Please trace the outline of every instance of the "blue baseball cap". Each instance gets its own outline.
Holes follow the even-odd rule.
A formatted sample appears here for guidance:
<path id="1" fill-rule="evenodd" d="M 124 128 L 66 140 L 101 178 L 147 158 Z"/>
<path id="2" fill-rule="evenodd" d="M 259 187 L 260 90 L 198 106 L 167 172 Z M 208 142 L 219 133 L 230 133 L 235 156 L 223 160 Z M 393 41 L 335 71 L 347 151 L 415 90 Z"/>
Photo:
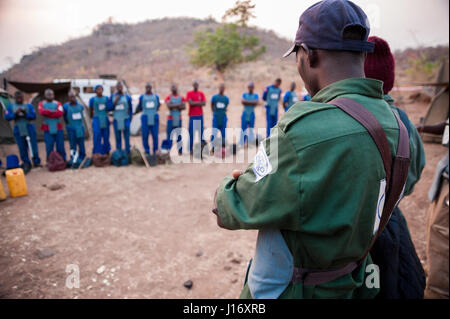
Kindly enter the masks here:
<path id="1" fill-rule="evenodd" d="M 373 52 L 374 44 L 368 41 L 370 29 L 368 18 L 362 9 L 351 1 L 345 0 L 324 0 L 313 5 L 303 12 L 299 20 L 299 26 L 296 35 L 295 42 L 289 50 L 282 57 L 286 57 L 297 50 L 302 43 L 313 49 L 344 51 Z M 344 39 L 343 35 L 346 28 L 355 26 L 360 27 L 366 31 L 363 40 Z"/>

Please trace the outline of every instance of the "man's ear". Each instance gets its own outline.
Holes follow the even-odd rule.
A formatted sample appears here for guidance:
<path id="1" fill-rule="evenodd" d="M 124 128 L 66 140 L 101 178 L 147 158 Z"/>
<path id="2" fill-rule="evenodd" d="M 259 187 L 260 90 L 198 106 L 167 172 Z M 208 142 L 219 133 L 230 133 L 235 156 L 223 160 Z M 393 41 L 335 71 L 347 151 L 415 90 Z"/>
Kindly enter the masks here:
<path id="1" fill-rule="evenodd" d="M 319 61 L 319 58 L 317 50 L 309 50 L 308 53 L 308 60 L 310 68 L 313 68 L 317 66 Z"/>

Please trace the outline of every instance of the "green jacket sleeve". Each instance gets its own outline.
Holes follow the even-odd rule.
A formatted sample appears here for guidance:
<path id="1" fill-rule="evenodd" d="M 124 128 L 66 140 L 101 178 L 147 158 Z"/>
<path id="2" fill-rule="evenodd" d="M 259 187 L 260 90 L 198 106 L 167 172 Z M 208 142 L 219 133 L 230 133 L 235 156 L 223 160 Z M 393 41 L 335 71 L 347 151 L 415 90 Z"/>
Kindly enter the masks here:
<path id="1" fill-rule="evenodd" d="M 414 124 L 410 122 L 410 166 L 406 183 L 404 195 L 406 196 L 411 194 L 413 192 L 414 186 L 417 183 L 421 176 L 421 174 L 425 165 L 425 154 L 422 142 L 419 134 Z"/>
<path id="2" fill-rule="evenodd" d="M 225 178 L 218 188 L 216 201 L 218 210 L 218 214 L 223 224 L 230 229 L 273 229 L 298 230 L 300 226 L 299 214 L 300 208 L 299 184 L 298 159 L 296 152 L 291 142 L 285 135 L 283 131 L 276 126 L 272 131 L 270 138 L 263 141 L 256 155 L 253 163 L 249 165 L 246 171 L 236 180 L 230 177 Z"/>

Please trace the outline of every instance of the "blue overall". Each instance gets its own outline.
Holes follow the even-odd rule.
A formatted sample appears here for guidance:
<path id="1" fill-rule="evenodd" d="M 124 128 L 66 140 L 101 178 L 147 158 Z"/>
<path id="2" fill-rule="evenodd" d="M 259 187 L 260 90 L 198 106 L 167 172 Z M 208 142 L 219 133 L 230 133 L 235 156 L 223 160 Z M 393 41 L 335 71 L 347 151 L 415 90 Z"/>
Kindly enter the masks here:
<path id="1" fill-rule="evenodd" d="M 224 147 L 225 146 L 226 138 L 227 117 L 226 114 L 227 108 L 229 104 L 229 98 L 224 95 L 217 94 L 212 97 L 213 111 L 213 117 L 212 124 L 213 130 L 211 138 L 211 142 L 214 146 L 214 140 L 220 130 L 221 136 L 221 140 L 217 141 Z"/>
<path id="2" fill-rule="evenodd" d="M 71 157 L 69 163 L 70 164 L 81 163 L 85 156 L 85 146 L 84 142 L 85 130 L 83 121 L 84 117 L 83 112 L 84 108 L 81 104 L 77 103 L 73 105 L 69 102 L 64 105 L 64 117 L 66 124 L 66 128 L 68 136 L 70 148 L 70 153 Z M 77 150 L 78 148 L 78 156 L 76 156 Z"/>
<path id="3" fill-rule="evenodd" d="M 113 124 L 114 128 L 116 143 L 116 150 L 122 150 L 122 133 L 125 143 L 125 149 L 128 154 L 130 153 L 130 125 L 132 114 L 132 109 L 131 98 L 127 95 L 122 95 L 117 104 L 113 106 L 114 109 L 113 114 L 114 120 Z M 114 94 L 111 99 L 113 104 L 116 94 Z"/>
<path id="4" fill-rule="evenodd" d="M 14 120 L 15 122 L 13 133 L 18 146 L 21 160 L 26 163 L 31 164 L 29 157 L 29 152 L 28 148 L 27 137 L 29 138 L 31 146 L 32 157 L 33 163 L 35 166 L 40 164 L 36 134 L 36 130 L 34 124 L 29 122 L 36 119 L 36 114 L 32 105 L 31 104 L 23 105 L 11 104 L 7 106 L 7 111 L 5 114 L 5 120 Z M 25 117 L 17 117 L 15 113 L 19 108 L 23 109 L 25 112 Z"/>
<path id="5" fill-rule="evenodd" d="M 167 138 L 170 142 L 170 148 L 172 147 L 172 143 L 171 134 L 174 129 L 180 128 L 182 127 L 181 112 L 178 110 L 171 110 L 169 115 L 173 118 L 172 119 L 168 119 L 167 126 Z M 172 104 L 179 105 L 182 101 L 182 97 L 180 96 L 170 96 L 170 103 Z M 177 139 L 177 144 L 179 153 L 182 153 L 182 137 L 179 133 Z"/>
<path id="6" fill-rule="evenodd" d="M 311 99 L 311 95 L 309 94 L 307 94 L 303 96 L 302 100 L 305 101 L 310 101 Z"/>
<path id="7" fill-rule="evenodd" d="M 254 131 L 255 119 L 254 106 L 245 106 L 241 118 L 241 128 L 242 130 L 240 140 L 240 145 L 244 145 L 246 141 L 247 142 L 252 142 L 255 138 Z M 254 94 L 247 93 L 242 94 L 242 99 L 253 101 L 258 101 L 259 97 L 258 94 L 252 93 Z"/>
<path id="8" fill-rule="evenodd" d="M 199 132 L 201 142 L 203 142 L 203 132 L 204 126 L 203 115 L 198 115 L 200 116 L 190 116 L 189 119 L 189 133 L 190 143 L 189 147 L 191 152 L 193 151 L 194 138 L 195 132 Z"/>
<path id="9" fill-rule="evenodd" d="M 58 123 L 60 123 L 60 118 L 54 118 L 44 117 L 44 123 L 48 125 L 48 131 L 44 131 L 44 140 L 46 147 L 47 160 L 52 151 L 53 151 L 56 143 L 56 150 L 63 158 L 66 162 L 66 156 L 64 144 L 64 134 L 62 129 L 58 129 Z M 53 111 L 57 110 L 58 105 L 55 101 L 49 102 L 43 101 L 43 108 Z"/>
<path id="10" fill-rule="evenodd" d="M 149 94 L 144 94 L 140 96 L 139 101 L 138 110 L 142 110 L 143 113 L 141 117 L 141 127 L 143 146 L 146 154 L 150 154 L 150 148 L 148 140 L 150 134 L 152 135 L 153 145 L 153 153 L 155 154 L 158 149 L 159 116 L 157 112 L 158 112 L 160 105 L 159 97 L 155 94 L 147 95 Z"/>
<path id="11" fill-rule="evenodd" d="M 89 103 L 89 107 L 93 109 L 92 125 L 93 137 L 93 154 L 100 154 L 104 155 L 109 153 L 111 149 L 109 138 L 110 136 L 110 124 L 107 112 L 111 109 L 108 97 L 104 96 L 100 97 L 95 96 L 90 99 Z"/>
<path id="12" fill-rule="evenodd" d="M 285 108 L 285 112 L 294 104 L 298 102 L 298 97 L 295 91 L 287 91 L 284 96 L 283 102 L 288 104 L 287 105 Z"/>
<path id="13" fill-rule="evenodd" d="M 272 85 L 267 87 L 263 95 L 263 100 L 267 102 L 266 107 L 267 132 L 267 137 L 271 136 L 270 135 L 270 129 L 276 125 L 278 117 L 278 104 L 280 99 L 281 93 L 281 88 L 276 88 Z"/>

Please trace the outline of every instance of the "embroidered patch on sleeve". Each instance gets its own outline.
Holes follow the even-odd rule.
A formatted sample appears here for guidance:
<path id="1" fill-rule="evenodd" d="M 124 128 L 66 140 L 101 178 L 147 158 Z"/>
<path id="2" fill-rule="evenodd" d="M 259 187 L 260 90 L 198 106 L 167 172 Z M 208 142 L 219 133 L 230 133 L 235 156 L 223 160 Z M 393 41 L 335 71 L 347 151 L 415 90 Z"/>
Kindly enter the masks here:
<path id="1" fill-rule="evenodd" d="M 266 153 L 264 145 L 261 145 L 261 146 L 258 151 L 254 158 L 253 163 L 253 171 L 255 175 L 256 179 L 255 182 L 257 182 L 267 175 L 272 171 L 272 166 Z"/>
<path id="2" fill-rule="evenodd" d="M 380 181 L 378 198 L 376 212 L 374 228 L 373 234 L 375 234 L 378 230 L 384 207 L 385 200 L 386 196 L 385 191 L 386 193 L 386 179 L 384 179 Z"/>

